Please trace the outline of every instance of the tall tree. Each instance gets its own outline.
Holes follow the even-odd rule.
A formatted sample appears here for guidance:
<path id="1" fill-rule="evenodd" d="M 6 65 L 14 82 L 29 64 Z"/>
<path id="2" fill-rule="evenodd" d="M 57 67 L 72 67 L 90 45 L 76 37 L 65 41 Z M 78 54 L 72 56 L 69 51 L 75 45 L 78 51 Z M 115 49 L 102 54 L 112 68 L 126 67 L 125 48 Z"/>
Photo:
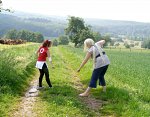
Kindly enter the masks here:
<path id="1" fill-rule="evenodd" d="M 44 37 L 41 33 L 37 32 L 33 34 L 35 35 L 34 42 L 42 42 L 44 39 Z"/>
<path id="2" fill-rule="evenodd" d="M 27 33 L 29 33 L 25 30 L 22 30 L 18 32 L 18 39 L 20 39 L 27 40 Z"/>
<path id="3" fill-rule="evenodd" d="M 25 40 L 31 42 L 42 42 L 44 39 L 44 37 L 41 33 L 37 32 L 31 32 L 27 30 L 16 31 L 18 30 L 15 29 L 11 29 L 13 30 L 8 31 L 5 35 L 4 37 L 8 39 L 20 39 Z"/>
<path id="4" fill-rule="evenodd" d="M 18 33 L 16 29 L 11 29 L 13 30 L 9 30 L 5 36 L 5 38 L 10 39 L 17 39 L 18 37 L 17 38 L 18 34 Z"/>
<path id="5" fill-rule="evenodd" d="M 72 42 L 76 44 L 75 45 L 76 47 L 79 42 L 80 33 L 84 28 L 85 30 L 84 22 L 82 18 L 71 16 L 70 18 L 69 16 L 68 22 L 69 20 L 68 26 L 65 30 L 66 33 L 69 37 Z"/>
<path id="6" fill-rule="evenodd" d="M 69 41 L 68 36 L 64 35 L 60 36 L 59 35 L 58 41 L 59 39 L 59 44 L 64 45 L 68 45 Z"/>
<path id="7" fill-rule="evenodd" d="M 58 44 L 58 40 L 57 39 L 53 39 L 53 46 L 57 46 Z"/>
<path id="8" fill-rule="evenodd" d="M 84 44 L 83 43 L 86 38 L 91 38 L 95 41 L 99 41 L 100 40 L 102 36 L 101 37 L 100 33 L 96 32 L 94 32 L 91 30 L 91 26 L 88 26 L 84 24 L 84 20 L 82 18 L 71 16 L 71 18 L 70 16 L 68 20 L 69 22 L 67 28 L 65 30 L 66 33 L 69 37 L 72 42 L 75 43 L 75 47 L 78 45 Z"/>
<path id="9" fill-rule="evenodd" d="M 109 34 L 105 34 L 107 35 L 102 36 L 100 40 L 102 39 L 106 41 L 105 42 L 104 46 L 107 46 L 109 42 L 110 44 L 111 40 L 111 39 Z"/>
<path id="10" fill-rule="evenodd" d="M 86 29 L 81 30 L 79 37 L 79 43 L 82 44 L 83 44 L 84 40 L 88 38 L 91 38 L 95 40 L 95 38 L 93 34 L 93 33 L 89 27 L 84 28 Z"/>
<path id="11" fill-rule="evenodd" d="M 148 40 L 144 40 L 141 46 L 141 47 L 150 49 L 150 39 L 146 39 Z"/>
<path id="12" fill-rule="evenodd" d="M 94 40 L 96 42 L 102 39 L 102 37 L 100 33 L 98 32 L 93 32 Z"/>

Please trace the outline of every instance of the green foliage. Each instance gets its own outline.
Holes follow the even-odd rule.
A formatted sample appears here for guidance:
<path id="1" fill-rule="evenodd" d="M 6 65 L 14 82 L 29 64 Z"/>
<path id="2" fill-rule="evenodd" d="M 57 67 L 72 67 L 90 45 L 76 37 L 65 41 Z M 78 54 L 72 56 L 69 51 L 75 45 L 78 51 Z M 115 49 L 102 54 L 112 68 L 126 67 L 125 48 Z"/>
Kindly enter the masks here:
<path id="1" fill-rule="evenodd" d="M 132 43 L 131 42 L 130 47 L 134 47 L 134 44 Z"/>
<path id="2" fill-rule="evenodd" d="M 17 102 L 18 104 L 18 99 L 29 85 L 28 84 L 29 80 L 31 80 L 31 73 L 32 75 L 35 71 L 35 59 L 36 61 L 34 54 L 36 48 L 37 50 L 37 45 L 31 45 L 25 44 L 27 45 L 7 46 L 7 48 L 3 49 L 4 44 L 0 46 L 0 49 L 2 49 L 0 52 L 0 75 L 0 116 L 3 117 L 7 117 L 10 111 Z"/>
<path id="3" fill-rule="evenodd" d="M 10 30 L 6 33 L 4 37 L 7 39 L 19 39 L 26 40 L 30 42 L 42 42 L 44 39 L 43 35 L 37 32 L 31 32 L 26 30 L 22 30 L 18 31 L 15 29 L 11 29 L 13 30 Z"/>
<path id="4" fill-rule="evenodd" d="M 7 38 L 7 39 L 19 39 L 18 37 L 18 33 L 16 29 L 9 30 L 5 36 L 5 38 Z M 20 39 L 21 39 L 21 38 Z"/>
<path id="5" fill-rule="evenodd" d="M 138 46 L 139 44 L 139 42 L 137 42 L 136 41 L 135 46 Z"/>
<path id="6" fill-rule="evenodd" d="M 58 46 L 58 44 L 59 44 L 57 39 L 53 39 L 52 43 L 53 41 L 53 46 Z"/>
<path id="7" fill-rule="evenodd" d="M 111 40 L 110 45 L 110 46 L 114 46 L 115 40 Z M 118 46 L 120 45 L 115 45 Z M 118 42 L 118 44 L 119 44 L 119 43 Z"/>
<path id="8" fill-rule="evenodd" d="M 125 44 L 126 49 L 127 48 L 130 48 L 130 45 L 129 44 Z"/>
<path id="9" fill-rule="evenodd" d="M 105 42 L 104 46 L 107 46 L 109 42 L 110 44 L 111 42 L 110 35 L 107 34 L 101 37 L 101 39 L 105 40 Z"/>
<path id="10" fill-rule="evenodd" d="M 71 16 L 70 18 L 69 16 L 68 22 L 69 20 L 68 26 L 65 30 L 66 33 L 69 37 L 72 42 L 76 44 L 75 45 L 76 47 L 79 42 L 79 35 L 81 34 L 79 34 L 81 30 L 85 29 L 84 22 L 82 18 Z"/>
<path id="11" fill-rule="evenodd" d="M 135 22 L 131 21 L 121 21 L 109 20 L 93 19 L 87 19 L 89 20 L 85 23 L 87 23 L 93 26 L 93 29 L 99 32 L 103 35 L 107 33 L 110 33 L 112 37 L 120 38 L 120 35 L 122 35 L 134 40 L 141 41 L 145 40 L 148 37 L 150 37 L 150 23 Z"/>
<path id="12" fill-rule="evenodd" d="M 0 36 L 4 35 L 7 31 L 11 29 L 24 30 L 36 31 L 41 33 L 45 36 L 50 37 L 57 37 L 64 34 L 64 28 L 67 27 L 67 23 L 68 24 L 65 18 L 52 17 L 48 18 L 44 16 L 45 17 L 40 16 L 41 18 L 38 16 L 34 14 L 27 14 L 21 13 L 21 16 L 22 18 L 19 17 L 20 15 L 13 13 L 13 17 L 12 15 L 8 15 L 1 13 L 0 18 Z M 106 35 L 104 34 L 109 33 L 111 37 L 115 37 L 121 40 L 120 36 L 118 35 L 122 35 L 128 37 L 129 39 L 140 40 L 142 41 L 149 37 L 150 37 L 150 23 L 133 22 L 127 21 L 121 21 L 109 20 L 91 19 L 85 19 L 85 23 L 91 25 L 93 30 L 101 34 L 102 35 Z M 26 16 L 30 17 L 27 20 Z"/>
<path id="13" fill-rule="evenodd" d="M 90 38 L 94 39 L 94 37 L 93 32 L 89 29 L 91 28 L 86 27 L 88 28 L 83 29 L 80 33 L 79 38 L 79 43 L 82 44 L 83 44 L 84 40 L 88 38 Z"/>
<path id="14" fill-rule="evenodd" d="M 117 43 L 116 42 L 115 46 L 119 46 L 121 44 Z"/>
<path id="15" fill-rule="evenodd" d="M 144 40 L 141 46 L 144 48 L 146 48 L 150 49 L 150 39 L 146 39 L 148 40 Z"/>
<path id="16" fill-rule="evenodd" d="M 130 48 L 130 46 L 127 41 L 126 43 L 125 41 L 124 45 L 126 48 Z"/>
<path id="17" fill-rule="evenodd" d="M 41 33 L 37 32 L 33 33 L 31 35 L 30 41 L 33 42 L 43 42 L 44 38 L 44 37 Z"/>
<path id="18" fill-rule="evenodd" d="M 34 32 L 39 32 L 43 35 L 45 36 L 43 37 L 58 37 L 59 35 L 63 35 L 64 33 L 64 29 L 66 26 L 66 21 L 64 24 L 64 21 L 59 19 L 59 21 L 57 17 L 55 19 L 54 17 L 46 18 L 44 17 L 39 20 L 39 18 L 36 18 L 37 16 L 34 15 L 34 13 L 32 17 L 30 14 L 29 18 L 24 17 L 22 18 L 14 16 L 15 14 L 14 12 L 13 15 L 8 15 L 1 13 L 0 14 L 0 36 L 2 36 L 6 34 L 8 30 L 14 29 L 19 30 L 28 30 Z M 23 13 L 21 13 L 22 15 L 20 16 L 27 16 Z M 33 17 L 35 16 L 36 17 L 35 18 L 31 18 Z"/>
<path id="19" fill-rule="evenodd" d="M 93 34 L 89 26 L 85 26 L 84 21 L 82 18 L 71 16 L 71 18 L 70 16 L 68 20 L 69 22 L 67 28 L 65 30 L 66 33 L 69 37 L 72 42 L 75 43 L 75 48 L 78 44 L 82 44 L 86 38 L 90 38 L 90 37 L 94 38 Z"/>
<path id="20" fill-rule="evenodd" d="M 60 36 L 59 35 L 58 41 L 60 45 L 68 45 L 69 41 L 68 36 L 64 35 Z"/>
<path id="21" fill-rule="evenodd" d="M 96 42 L 100 40 L 101 38 L 102 40 L 102 37 L 100 33 L 98 32 L 93 32 L 94 40 Z"/>

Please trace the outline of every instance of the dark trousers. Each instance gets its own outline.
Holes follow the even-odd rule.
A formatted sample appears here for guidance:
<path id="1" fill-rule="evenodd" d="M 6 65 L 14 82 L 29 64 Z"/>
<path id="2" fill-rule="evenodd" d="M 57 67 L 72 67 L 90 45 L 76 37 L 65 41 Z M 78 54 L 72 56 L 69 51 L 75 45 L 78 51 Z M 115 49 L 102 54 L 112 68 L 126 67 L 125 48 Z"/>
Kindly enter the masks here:
<path id="1" fill-rule="evenodd" d="M 49 87 L 52 87 L 49 77 L 49 72 L 46 64 L 44 63 L 43 67 L 41 68 L 43 69 L 39 69 L 40 73 L 39 82 L 39 87 L 42 87 L 42 81 L 44 74 L 45 74 L 47 85 L 48 83 Z"/>
<path id="2" fill-rule="evenodd" d="M 105 81 L 104 76 L 107 70 L 108 66 L 109 65 L 96 69 L 94 69 L 92 75 L 91 80 L 89 86 L 89 87 L 94 88 L 96 88 L 97 84 L 97 80 L 99 79 L 99 85 L 103 86 L 107 86 L 106 85 Z"/>

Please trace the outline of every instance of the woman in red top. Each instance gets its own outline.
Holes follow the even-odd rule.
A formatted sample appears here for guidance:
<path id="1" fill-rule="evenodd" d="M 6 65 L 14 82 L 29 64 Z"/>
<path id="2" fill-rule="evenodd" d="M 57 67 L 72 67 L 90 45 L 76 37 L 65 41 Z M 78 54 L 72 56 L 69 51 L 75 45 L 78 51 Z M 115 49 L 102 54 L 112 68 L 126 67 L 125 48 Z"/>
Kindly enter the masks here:
<path id="1" fill-rule="evenodd" d="M 36 68 L 38 68 L 40 72 L 39 81 L 39 87 L 36 89 L 42 89 L 43 88 L 42 85 L 42 80 L 45 73 L 45 75 L 47 84 L 48 84 L 50 88 L 52 87 L 49 77 L 49 72 L 48 68 L 46 64 L 46 58 L 48 57 L 49 60 L 52 65 L 52 61 L 49 50 L 48 48 L 51 47 L 52 43 L 50 40 L 45 40 L 42 45 L 37 52 L 38 56 L 38 59 L 36 63 Z"/>

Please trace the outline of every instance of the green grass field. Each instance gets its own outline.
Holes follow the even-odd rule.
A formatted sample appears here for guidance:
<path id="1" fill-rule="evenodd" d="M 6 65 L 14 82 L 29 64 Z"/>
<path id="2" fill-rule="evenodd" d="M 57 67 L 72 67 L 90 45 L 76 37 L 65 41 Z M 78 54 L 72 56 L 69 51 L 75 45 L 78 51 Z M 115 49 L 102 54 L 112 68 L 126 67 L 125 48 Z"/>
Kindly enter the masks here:
<path id="1" fill-rule="evenodd" d="M 91 96 L 94 98 L 103 102 L 102 107 L 101 106 L 95 110 L 90 108 L 83 100 L 87 100 L 87 98 L 79 97 L 78 94 L 83 92 L 87 87 L 89 83 L 92 71 L 92 60 L 89 61 L 82 70 L 78 73 L 76 72 L 85 55 L 82 48 L 75 48 L 68 46 L 60 46 L 56 47 L 52 47 L 51 53 L 55 69 L 52 69 L 49 63 L 50 78 L 54 88 L 50 89 L 46 88 L 40 92 L 38 101 L 36 102 L 34 110 L 39 117 L 97 117 L 102 116 L 125 117 L 150 117 L 150 90 L 149 86 L 150 82 L 150 74 L 149 70 L 150 66 L 149 62 L 150 58 L 150 51 L 121 51 L 118 49 L 106 49 L 107 55 L 109 56 L 111 63 L 109 67 L 105 77 L 107 85 L 107 92 L 103 94 L 101 87 L 98 86 L 97 89 L 92 89 Z M 25 71 L 31 74 L 35 74 L 29 71 L 34 71 L 35 58 L 32 54 L 38 47 L 38 45 L 29 45 L 22 47 L 13 47 L 13 48 L 0 51 L 3 57 L 1 55 L 1 60 L 3 60 L 1 69 L 1 74 L 4 74 L 5 78 L 1 77 L 0 99 L 0 116 L 8 116 L 13 106 L 11 103 L 17 104 L 17 102 L 22 94 L 23 90 L 17 90 L 21 88 L 19 87 L 27 88 L 29 81 L 31 80 Z M 6 72 L 8 68 L 2 69 L 9 64 L 11 64 L 9 69 L 14 72 L 10 72 L 11 74 L 7 74 Z M 48 87 L 44 78 L 43 80 L 44 86 Z M 5 58 L 12 58 L 8 60 L 6 65 Z M 18 85 L 14 86 L 11 86 L 12 83 Z M 26 65 L 21 68 L 19 67 L 23 65 Z M 16 70 L 18 66 L 20 69 Z M 10 60 L 14 61 L 9 63 Z M 21 77 L 24 80 L 20 80 Z M 25 66 L 30 66 L 29 68 Z M 5 53 L 9 53 L 8 55 Z M 14 73 L 18 75 L 13 74 Z"/>
<path id="2" fill-rule="evenodd" d="M 10 45 L 12 46 L 4 45 L 0 45 L 0 117 L 10 116 L 9 115 L 9 114 L 13 108 L 14 105 L 17 104 L 20 99 L 21 96 L 24 95 L 24 91 L 29 87 L 29 83 L 32 79 L 31 75 L 34 73 L 35 73 L 34 67 L 35 61 L 35 51 L 37 48 L 38 47 L 37 44 L 25 44 L 21 45 Z"/>
<path id="3" fill-rule="evenodd" d="M 146 117 L 150 116 L 150 106 L 149 104 L 150 100 L 150 96 L 149 91 L 150 93 L 150 88 L 148 87 L 150 83 L 150 74 L 149 69 L 150 67 L 149 62 L 150 56 L 150 52 L 142 52 L 138 51 L 134 52 L 126 51 L 119 51 L 113 50 L 115 51 L 107 51 L 108 54 L 111 60 L 111 64 L 107 75 L 107 80 L 109 88 L 107 94 L 104 98 L 109 100 L 111 104 L 106 106 L 106 110 L 108 109 L 107 108 L 114 111 L 119 116 L 130 116 L 135 117 L 133 116 L 139 117 L 143 116 Z"/>
<path id="4" fill-rule="evenodd" d="M 150 91 L 149 87 L 150 81 L 150 76 L 149 69 L 150 65 L 148 64 L 150 59 L 149 52 L 143 52 L 139 51 L 133 52 L 128 51 L 110 50 L 105 50 L 110 58 L 111 64 L 106 75 L 106 79 L 108 88 L 106 93 L 103 93 L 101 87 L 96 88 L 98 89 L 93 89 L 91 94 L 96 98 L 104 101 L 103 107 L 98 110 L 101 116 L 132 117 L 150 117 L 150 107 L 149 103 L 150 99 Z M 82 69 L 80 73 L 76 73 L 76 71 L 84 57 L 85 53 L 83 53 L 82 49 L 69 47 L 60 46 L 62 47 L 57 47 L 53 48 L 53 57 L 54 63 L 56 68 L 54 70 L 50 70 L 51 75 L 51 79 L 54 85 L 54 89 L 41 92 L 41 103 L 36 107 L 40 107 L 44 105 L 38 106 L 44 102 L 44 104 L 47 109 L 47 111 L 50 115 L 57 116 L 57 114 L 63 117 L 68 116 L 89 116 L 93 117 L 97 116 L 93 111 L 88 109 L 88 105 L 87 107 L 78 96 L 79 93 L 84 92 L 79 89 L 74 87 L 74 80 L 79 77 L 85 89 L 88 85 L 92 71 L 92 60 Z M 69 99 L 73 105 L 67 107 L 68 111 L 65 109 L 68 103 Z M 55 108 L 51 109 L 52 105 L 55 105 Z M 77 100 L 78 104 L 74 104 Z M 61 104 L 59 103 L 63 103 L 63 109 Z M 78 105 L 83 105 L 82 108 Z M 84 113 L 82 113 L 84 109 Z"/>

